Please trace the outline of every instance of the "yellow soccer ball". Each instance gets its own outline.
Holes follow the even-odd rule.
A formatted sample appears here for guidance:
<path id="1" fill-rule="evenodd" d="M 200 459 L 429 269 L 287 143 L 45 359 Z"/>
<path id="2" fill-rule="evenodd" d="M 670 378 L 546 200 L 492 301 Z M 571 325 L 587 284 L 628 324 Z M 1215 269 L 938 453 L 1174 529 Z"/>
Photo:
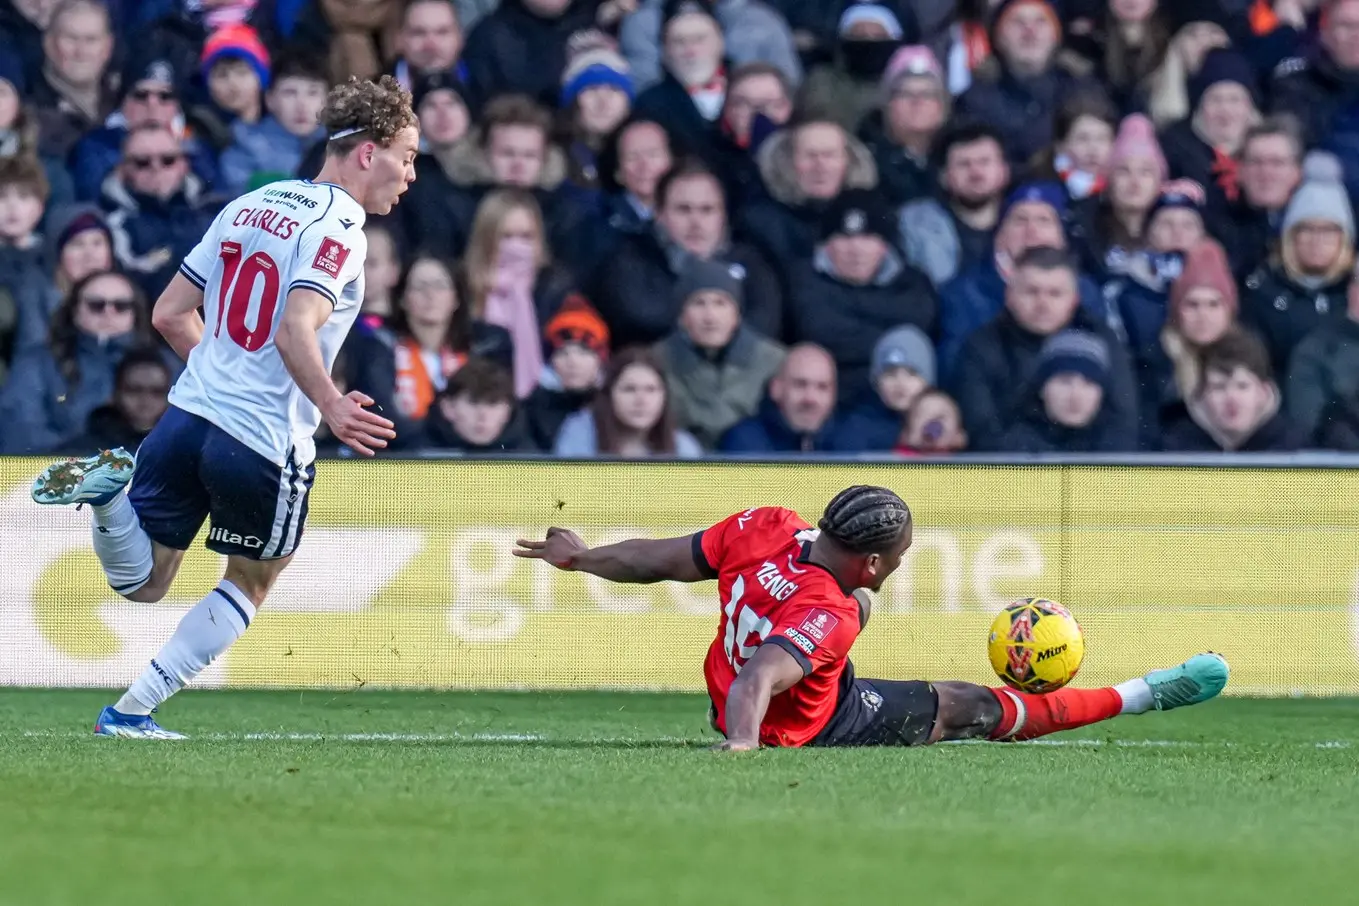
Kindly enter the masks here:
<path id="1" fill-rule="evenodd" d="M 1010 687 L 1030 693 L 1045 693 L 1064 687 L 1076 674 L 1083 660 L 1084 640 L 1080 625 L 1067 609 L 1056 602 L 1039 598 L 1029 598 L 1009 604 L 997 615 L 991 626 L 988 645 L 990 663 L 1001 680 Z"/>

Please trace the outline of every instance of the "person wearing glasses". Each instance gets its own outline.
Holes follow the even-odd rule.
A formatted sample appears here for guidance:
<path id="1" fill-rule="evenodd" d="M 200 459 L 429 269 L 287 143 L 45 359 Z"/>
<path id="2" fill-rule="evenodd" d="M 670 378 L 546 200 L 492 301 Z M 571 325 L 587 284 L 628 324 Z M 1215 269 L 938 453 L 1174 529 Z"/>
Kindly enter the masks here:
<path id="1" fill-rule="evenodd" d="M 93 274 L 78 282 L 54 314 L 48 343 L 19 352 L 8 382 L 0 393 L 0 453 L 21 455 L 51 451 L 85 431 L 90 414 L 113 396 L 116 370 L 129 350 L 152 342 L 148 305 L 139 288 L 128 277 L 110 270 Z"/>
<path id="2" fill-rule="evenodd" d="M 155 124 L 167 129 L 182 142 L 193 172 L 207 185 L 214 185 L 217 177 L 217 161 L 210 148 L 188 136 L 184 109 L 181 102 L 182 90 L 191 61 L 178 61 L 168 54 L 137 52 L 134 47 L 122 70 L 119 107 L 106 120 L 103 127 L 87 134 L 71 152 L 71 168 L 77 199 L 81 201 L 95 201 L 99 198 L 106 178 L 117 168 L 128 135 L 140 127 Z"/>
<path id="3" fill-rule="evenodd" d="M 221 204 L 210 196 L 201 179 L 192 172 L 181 144 L 172 131 L 153 122 L 131 130 L 124 143 L 122 160 L 105 181 L 101 195 L 101 206 L 109 212 L 108 222 L 114 241 L 114 250 L 119 266 L 137 280 L 149 298 L 158 295 L 168 284 L 178 264 L 210 226 Z"/>

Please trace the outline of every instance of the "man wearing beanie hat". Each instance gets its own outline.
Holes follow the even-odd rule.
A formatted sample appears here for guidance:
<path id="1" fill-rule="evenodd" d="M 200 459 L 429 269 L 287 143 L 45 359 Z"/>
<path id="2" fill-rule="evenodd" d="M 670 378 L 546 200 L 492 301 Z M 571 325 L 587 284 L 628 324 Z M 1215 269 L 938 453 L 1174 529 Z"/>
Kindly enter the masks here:
<path id="1" fill-rule="evenodd" d="M 1111 357 L 1107 342 L 1098 335 L 1078 330 L 1067 330 L 1049 337 L 1041 347 L 1035 372 L 1021 401 L 1018 418 L 1007 432 L 1002 445 L 1007 452 L 1043 453 L 1132 452 L 1138 448 L 1135 432 L 1124 430 L 1106 411 L 1104 401 L 1111 384 Z"/>
<path id="2" fill-rule="evenodd" d="M 1051 337 L 1071 328 L 1098 335 L 1108 349 L 1110 374 L 1106 403 L 1119 437 L 1136 437 L 1138 425 L 1137 396 L 1128 354 L 1108 324 L 1080 304 L 1076 266 L 1066 251 L 1041 246 L 1027 251 L 1016 261 L 1014 274 L 1006 287 L 1004 312 L 966 338 L 953 371 L 945 376 L 962 411 L 973 450 L 1004 452 L 1006 434 L 1024 411 L 1024 392 L 1038 368 L 1043 344 Z"/>
<path id="3" fill-rule="evenodd" d="M 843 430 L 849 435 L 862 441 L 862 449 L 872 451 L 888 451 L 894 448 L 901 433 L 905 418 L 919 396 L 936 383 L 936 363 L 933 343 L 920 329 L 911 325 L 904 325 L 885 332 L 873 347 L 869 375 L 872 389 L 846 417 Z"/>
<path id="4" fill-rule="evenodd" d="M 455 145 L 467 138 L 471 124 L 471 118 L 466 98 L 467 87 L 453 73 L 437 72 L 416 77 L 412 94 L 413 106 L 419 120 L 422 152 L 437 155 L 450 152 Z"/>
<path id="5" fill-rule="evenodd" d="M 847 0 L 840 18 L 832 61 L 813 68 L 803 85 L 797 107 L 806 115 L 836 121 L 849 132 L 857 132 L 863 119 L 879 106 L 882 80 L 889 62 L 898 49 L 919 40 L 919 29 L 911 7 L 896 4 L 889 0 Z"/>
<path id="6" fill-rule="evenodd" d="M 1207 210 L 1220 217 L 1239 199 L 1238 158 L 1248 130 L 1260 121 L 1258 87 L 1254 70 L 1244 57 L 1232 50 L 1213 49 L 1206 54 L 1200 70 L 1189 82 L 1192 116 L 1166 128 L 1161 137 L 1161 145 L 1170 164 L 1172 178 L 1188 178 L 1203 186 L 1207 194 Z"/>
<path id="7" fill-rule="evenodd" d="M 1007 284 L 1010 280 L 1017 260 L 1029 250 L 1042 247 L 1066 250 L 1069 244 L 1064 222 L 1067 195 L 1063 187 L 1055 182 L 1021 183 L 1005 198 L 991 256 L 980 264 L 964 272 L 941 289 L 939 348 L 941 371 L 946 377 L 951 374 L 965 339 L 1004 311 Z M 1078 287 L 1082 306 L 1103 322 L 1113 325 L 1119 320 L 1112 315 L 1099 287 L 1088 275 L 1079 274 Z"/>
<path id="8" fill-rule="evenodd" d="M 1266 343 L 1276 375 L 1287 375 L 1294 348 L 1310 333 L 1324 326 L 1334 327 L 1345 319 L 1348 292 L 1355 260 L 1355 221 L 1338 159 L 1326 152 L 1311 152 L 1303 163 L 1303 181 L 1286 207 L 1278 243 L 1278 254 L 1255 269 L 1245 280 L 1241 315 L 1243 323 L 1255 328 Z"/>
<path id="9" fill-rule="evenodd" d="M 573 292 L 567 296 L 562 306 L 544 327 L 544 374 L 533 392 L 524 402 L 524 415 L 530 437 L 538 449 L 550 452 L 564 420 L 589 406 L 598 391 L 609 352 L 610 335 L 607 325 L 586 298 Z"/>
<path id="10" fill-rule="evenodd" d="M 707 5 L 718 23 L 724 38 L 727 62 L 734 67 L 755 62 L 764 62 L 776 65 L 793 85 L 802 80 L 802 67 L 788 22 L 780 12 L 762 0 L 714 0 Z M 664 26 L 678 4 L 671 0 L 640 0 L 635 11 L 624 19 L 619 30 L 620 48 L 630 67 L 633 80 L 639 92 L 660 82 L 664 75 L 662 56 Z"/>
<path id="11" fill-rule="evenodd" d="M 77 199 L 81 201 L 94 201 L 99 198 L 103 182 L 119 163 L 124 142 L 130 131 L 149 124 L 158 124 L 170 130 L 180 137 L 194 173 L 208 185 L 215 184 L 217 173 L 215 157 L 210 149 L 187 135 L 184 114 L 180 98 L 186 79 L 184 62 L 157 47 L 133 50 L 124 62 L 121 80 L 119 112 L 109 119 L 109 124 L 86 135 L 73 149 L 71 168 Z"/>
<path id="12" fill-rule="evenodd" d="M 41 48 L 43 54 L 42 71 L 30 85 L 26 97 L 38 116 L 43 145 L 63 160 L 84 134 L 101 126 L 118 104 L 109 67 L 114 49 L 114 38 L 109 10 L 98 0 L 64 4 L 57 10 L 42 37 Z"/>
<path id="13" fill-rule="evenodd" d="M 681 273 L 675 294 L 680 303 L 679 327 L 669 336 L 655 345 L 654 352 L 668 376 L 672 404 L 680 427 L 693 433 L 707 448 L 715 444 L 729 427 L 756 413 L 769 380 L 776 374 L 786 354 L 782 346 L 752 329 L 742 321 L 743 271 L 737 266 L 717 260 L 706 261 L 693 259 Z"/>
<path id="14" fill-rule="evenodd" d="M 831 202 L 823 218 L 820 242 L 811 261 L 798 263 L 789 278 L 788 333 L 793 342 L 813 341 L 825 347 L 835 359 L 840 373 L 840 403 L 856 404 L 872 393 L 869 376 L 874 340 L 886 331 L 903 324 L 910 324 L 929 334 L 935 330 L 938 313 L 938 298 L 926 276 L 903 262 L 894 213 L 877 192 L 855 189 L 844 191 Z"/>
<path id="15" fill-rule="evenodd" d="M 1005 137 L 1010 162 L 1018 168 L 1052 143 L 1054 115 L 1067 96 L 1075 92 L 1101 90 L 1089 77 L 1091 65 L 1068 52 L 1059 52 L 1062 38 L 1061 19 L 1054 5 L 1046 0 L 1004 0 L 993 13 L 991 35 L 995 56 L 988 66 L 978 70 L 971 88 L 959 99 L 958 112 L 961 117 L 994 125 Z"/>

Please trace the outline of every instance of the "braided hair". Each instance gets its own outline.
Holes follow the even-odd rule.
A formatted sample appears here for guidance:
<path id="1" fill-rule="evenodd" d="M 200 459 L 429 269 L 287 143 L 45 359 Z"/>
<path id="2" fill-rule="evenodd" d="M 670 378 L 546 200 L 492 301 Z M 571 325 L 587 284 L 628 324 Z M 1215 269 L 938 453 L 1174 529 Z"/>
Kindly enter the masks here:
<path id="1" fill-rule="evenodd" d="M 861 554 L 884 553 L 901 538 L 903 532 L 910 526 L 912 519 L 909 507 L 895 492 L 883 487 L 859 485 L 850 487 L 842 491 L 831 500 L 818 524 L 822 534 L 848 550 Z"/>

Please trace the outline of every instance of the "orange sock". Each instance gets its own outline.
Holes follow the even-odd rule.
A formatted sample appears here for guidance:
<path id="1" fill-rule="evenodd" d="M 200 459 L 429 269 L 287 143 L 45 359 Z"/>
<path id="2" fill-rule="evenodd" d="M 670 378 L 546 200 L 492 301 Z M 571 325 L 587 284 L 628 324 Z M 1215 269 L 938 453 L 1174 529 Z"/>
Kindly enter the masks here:
<path id="1" fill-rule="evenodd" d="M 995 740 L 1028 740 L 1110 719 L 1121 714 L 1122 698 L 1113 687 L 1090 690 L 1066 688 L 1040 695 L 1003 688 L 990 689 L 1001 705 L 1002 719 L 989 738 Z"/>

